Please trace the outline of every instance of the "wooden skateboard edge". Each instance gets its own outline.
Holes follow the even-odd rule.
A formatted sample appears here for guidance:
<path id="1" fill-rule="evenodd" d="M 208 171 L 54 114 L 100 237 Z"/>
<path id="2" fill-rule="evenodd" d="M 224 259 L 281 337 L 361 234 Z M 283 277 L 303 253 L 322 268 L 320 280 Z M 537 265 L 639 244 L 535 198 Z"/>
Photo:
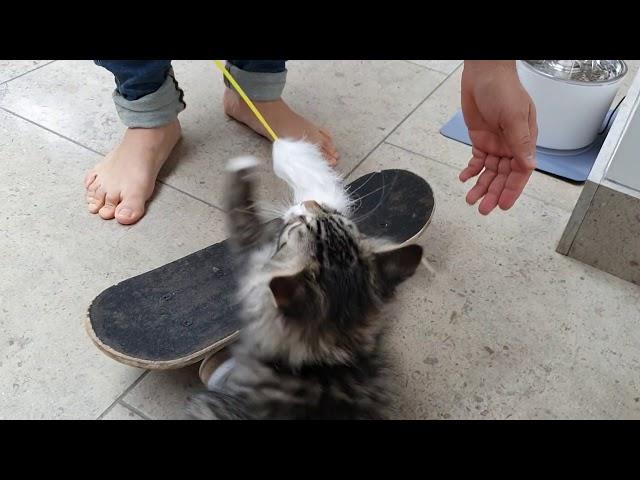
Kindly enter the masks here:
<path id="1" fill-rule="evenodd" d="M 222 349 L 235 341 L 240 336 L 240 330 L 237 330 L 230 335 L 215 342 L 209 346 L 185 356 L 170 360 L 155 360 L 138 358 L 119 352 L 111 347 L 102 342 L 95 332 L 93 328 L 90 316 L 91 307 L 88 308 L 84 322 L 84 326 L 87 334 L 96 347 L 104 354 L 112 359 L 128 366 L 149 370 L 170 370 L 182 368 L 198 362 L 208 355 Z"/>

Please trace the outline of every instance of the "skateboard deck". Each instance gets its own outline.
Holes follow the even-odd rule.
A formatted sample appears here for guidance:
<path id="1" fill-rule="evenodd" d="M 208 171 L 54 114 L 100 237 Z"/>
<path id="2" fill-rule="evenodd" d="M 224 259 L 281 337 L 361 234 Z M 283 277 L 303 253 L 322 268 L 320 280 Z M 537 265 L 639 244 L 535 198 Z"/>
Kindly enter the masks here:
<path id="1" fill-rule="evenodd" d="M 180 368 L 196 362 L 233 342 L 239 334 L 240 322 L 237 315 L 238 307 L 235 301 L 236 279 L 228 239 L 165 265 L 121 282 L 106 289 L 92 301 L 85 324 L 88 334 L 100 350 L 117 361 L 135 367 L 158 370 Z M 347 188 L 351 198 L 355 201 L 353 218 L 360 231 L 368 236 L 386 237 L 398 244 L 409 243 L 420 235 L 428 226 L 434 210 L 434 196 L 430 185 L 422 178 L 408 171 L 392 169 L 367 174 L 350 183 Z M 269 222 L 277 228 L 280 220 Z"/>

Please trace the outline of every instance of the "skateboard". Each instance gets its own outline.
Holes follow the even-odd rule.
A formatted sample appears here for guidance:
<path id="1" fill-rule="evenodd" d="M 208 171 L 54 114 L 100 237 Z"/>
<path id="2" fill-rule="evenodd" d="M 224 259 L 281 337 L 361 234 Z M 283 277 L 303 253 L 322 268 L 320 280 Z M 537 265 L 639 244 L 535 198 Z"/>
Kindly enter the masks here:
<path id="1" fill-rule="evenodd" d="M 106 289 L 95 298 L 89 308 L 85 326 L 90 338 L 103 353 L 120 362 L 135 367 L 154 370 L 175 369 L 193 364 L 232 343 L 240 333 L 238 306 L 235 301 L 236 280 L 229 242 L 225 240 L 150 271 L 123 281 Z M 353 218 L 360 231 L 368 236 L 384 237 L 400 245 L 410 243 L 424 231 L 430 223 L 434 209 L 434 194 L 428 182 L 416 174 L 405 170 L 391 169 L 366 174 L 346 186 L 354 205 Z M 280 219 L 270 222 L 276 230 Z"/>

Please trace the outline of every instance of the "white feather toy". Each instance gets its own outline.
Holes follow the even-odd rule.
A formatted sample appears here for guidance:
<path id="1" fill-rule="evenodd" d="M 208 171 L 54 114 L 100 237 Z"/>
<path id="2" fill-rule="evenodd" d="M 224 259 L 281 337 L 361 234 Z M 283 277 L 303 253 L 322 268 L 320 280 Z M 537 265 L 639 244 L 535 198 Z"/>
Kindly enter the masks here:
<path id="1" fill-rule="evenodd" d="M 308 142 L 285 139 L 277 139 L 273 145 L 273 166 L 275 174 L 289 185 L 293 192 L 293 200 L 296 205 L 308 200 L 314 200 L 319 204 L 336 210 L 344 214 L 348 213 L 350 202 L 348 195 L 345 191 L 343 179 L 339 173 L 328 165 L 317 145 Z"/>

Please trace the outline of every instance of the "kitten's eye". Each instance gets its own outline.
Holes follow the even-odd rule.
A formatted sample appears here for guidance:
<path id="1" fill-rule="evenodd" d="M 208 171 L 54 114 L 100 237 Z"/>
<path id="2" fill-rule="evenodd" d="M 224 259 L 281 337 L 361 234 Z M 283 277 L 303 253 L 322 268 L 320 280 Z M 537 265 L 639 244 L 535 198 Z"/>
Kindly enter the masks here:
<path id="1" fill-rule="evenodd" d="M 287 237 L 295 230 L 303 226 L 303 223 L 302 221 L 292 224 L 288 229 L 287 228 L 286 235 Z M 304 224 L 306 224 L 306 222 L 304 222 Z"/>
<path id="2" fill-rule="evenodd" d="M 287 239 L 286 241 L 285 235 L 281 235 L 278 239 L 278 241 L 277 248 L 275 253 L 278 253 L 287 243 Z"/>
<path id="3" fill-rule="evenodd" d="M 284 227 L 284 229 L 280 235 L 278 239 L 278 243 L 276 253 L 280 251 L 287 243 L 288 238 L 289 239 L 292 232 L 299 229 L 299 227 L 302 227 L 303 225 L 304 218 L 301 217 L 303 221 L 296 222 Z M 303 238 L 299 233 L 298 238 Z M 305 223 L 306 225 L 306 220 Z"/>

